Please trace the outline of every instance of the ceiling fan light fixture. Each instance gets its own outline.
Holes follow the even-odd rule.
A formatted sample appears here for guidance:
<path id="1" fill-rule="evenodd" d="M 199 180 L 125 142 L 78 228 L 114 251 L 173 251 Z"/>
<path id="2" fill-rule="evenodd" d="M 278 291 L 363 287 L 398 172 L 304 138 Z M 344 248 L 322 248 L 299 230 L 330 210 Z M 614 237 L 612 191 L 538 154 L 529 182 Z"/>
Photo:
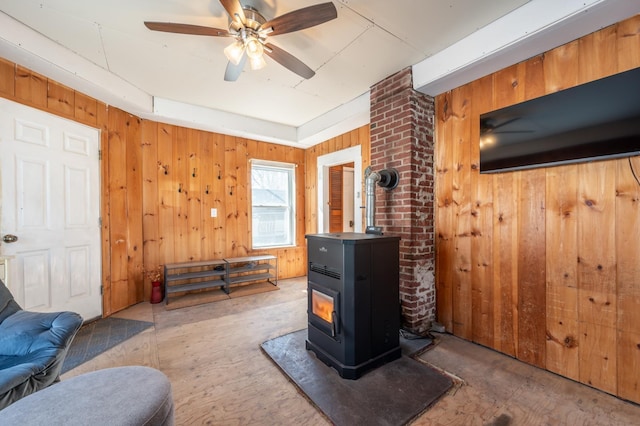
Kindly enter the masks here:
<path id="1" fill-rule="evenodd" d="M 247 54 L 249 58 L 254 59 L 261 58 L 264 52 L 263 44 L 255 37 L 252 36 L 247 38 L 245 45 L 246 46 Z"/>
<path id="2" fill-rule="evenodd" d="M 263 56 L 259 56 L 254 58 L 252 57 L 248 58 L 250 59 L 250 65 L 251 69 L 255 71 L 264 68 L 267 64 Z"/>
<path id="3" fill-rule="evenodd" d="M 224 53 L 228 60 L 235 65 L 239 64 L 242 58 L 244 51 L 244 45 L 240 40 L 236 40 L 224 49 Z"/>

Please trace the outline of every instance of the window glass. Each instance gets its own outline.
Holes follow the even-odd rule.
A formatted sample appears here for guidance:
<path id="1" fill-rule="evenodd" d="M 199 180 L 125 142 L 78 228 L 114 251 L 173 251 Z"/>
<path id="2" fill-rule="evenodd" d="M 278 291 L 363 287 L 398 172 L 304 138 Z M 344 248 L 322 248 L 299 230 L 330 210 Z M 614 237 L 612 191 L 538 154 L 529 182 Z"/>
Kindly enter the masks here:
<path id="1" fill-rule="evenodd" d="M 295 176 L 295 165 L 291 164 L 271 162 L 259 160 L 252 160 L 251 165 L 252 237 L 252 246 L 255 248 L 294 245 L 295 227 L 295 192 L 294 188 Z"/>

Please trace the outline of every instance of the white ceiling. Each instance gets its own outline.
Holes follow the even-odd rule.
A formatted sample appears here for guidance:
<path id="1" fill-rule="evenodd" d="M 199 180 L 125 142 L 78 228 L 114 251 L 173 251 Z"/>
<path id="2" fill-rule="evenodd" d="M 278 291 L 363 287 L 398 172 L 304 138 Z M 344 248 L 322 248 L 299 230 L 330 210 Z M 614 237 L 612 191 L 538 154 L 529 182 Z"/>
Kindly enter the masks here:
<path id="1" fill-rule="evenodd" d="M 267 58 L 267 67 L 256 72 L 247 68 L 236 82 L 224 82 L 223 77 L 226 65 L 223 49 L 232 38 L 186 35 L 149 31 L 143 21 L 164 21 L 228 28 L 228 17 L 218 0 L 0 0 L 0 56 L 20 63 L 97 98 L 142 117 L 292 145 L 309 146 L 333 135 L 368 122 L 368 92 L 371 86 L 405 67 L 414 66 L 414 87 L 434 95 L 640 12 L 640 0 L 437 0 L 334 0 L 338 13 L 338 19 L 299 32 L 274 36 L 268 40 L 299 58 L 317 73 L 312 79 L 305 80 Z M 244 4 L 256 8 L 268 19 L 327 0 L 240 0 Z"/>

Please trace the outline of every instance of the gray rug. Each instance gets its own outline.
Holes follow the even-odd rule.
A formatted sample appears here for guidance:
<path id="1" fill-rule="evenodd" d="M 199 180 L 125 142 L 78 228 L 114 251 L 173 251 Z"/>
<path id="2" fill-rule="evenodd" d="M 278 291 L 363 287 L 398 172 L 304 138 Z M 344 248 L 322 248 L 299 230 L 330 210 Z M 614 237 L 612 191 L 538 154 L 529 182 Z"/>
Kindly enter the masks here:
<path id="1" fill-rule="evenodd" d="M 108 317 L 91 322 L 82 326 L 76 335 L 69 349 L 62 367 L 61 374 L 62 374 L 76 367 L 135 335 L 152 326 L 152 322 L 132 320 Z"/>
<path id="2" fill-rule="evenodd" d="M 430 367 L 405 355 L 398 359 L 368 372 L 356 380 L 342 379 L 335 370 L 318 360 L 313 353 L 304 349 L 308 330 L 304 329 L 264 342 L 261 346 L 264 351 L 317 407 L 336 425 L 404 425 L 418 416 L 444 394 L 452 385 L 451 379 Z M 417 342 L 410 342 L 411 346 L 415 346 Z M 407 352 L 415 352 L 413 348 Z"/>

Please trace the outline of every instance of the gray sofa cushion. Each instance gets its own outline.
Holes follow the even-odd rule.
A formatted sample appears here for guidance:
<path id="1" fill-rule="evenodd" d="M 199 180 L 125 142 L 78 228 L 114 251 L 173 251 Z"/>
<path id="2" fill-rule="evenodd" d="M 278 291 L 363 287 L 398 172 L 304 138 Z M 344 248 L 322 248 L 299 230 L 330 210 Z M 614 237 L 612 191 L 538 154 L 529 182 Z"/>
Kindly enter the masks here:
<path id="1" fill-rule="evenodd" d="M 0 426 L 9 425 L 37 426 L 114 425 L 122 426 L 145 425 L 174 425 L 174 410 L 171 385 L 167 377 L 161 372 L 153 368 L 138 366 L 129 366 L 106 369 L 84 374 L 65 380 L 18 401 L 0 412 Z"/>

